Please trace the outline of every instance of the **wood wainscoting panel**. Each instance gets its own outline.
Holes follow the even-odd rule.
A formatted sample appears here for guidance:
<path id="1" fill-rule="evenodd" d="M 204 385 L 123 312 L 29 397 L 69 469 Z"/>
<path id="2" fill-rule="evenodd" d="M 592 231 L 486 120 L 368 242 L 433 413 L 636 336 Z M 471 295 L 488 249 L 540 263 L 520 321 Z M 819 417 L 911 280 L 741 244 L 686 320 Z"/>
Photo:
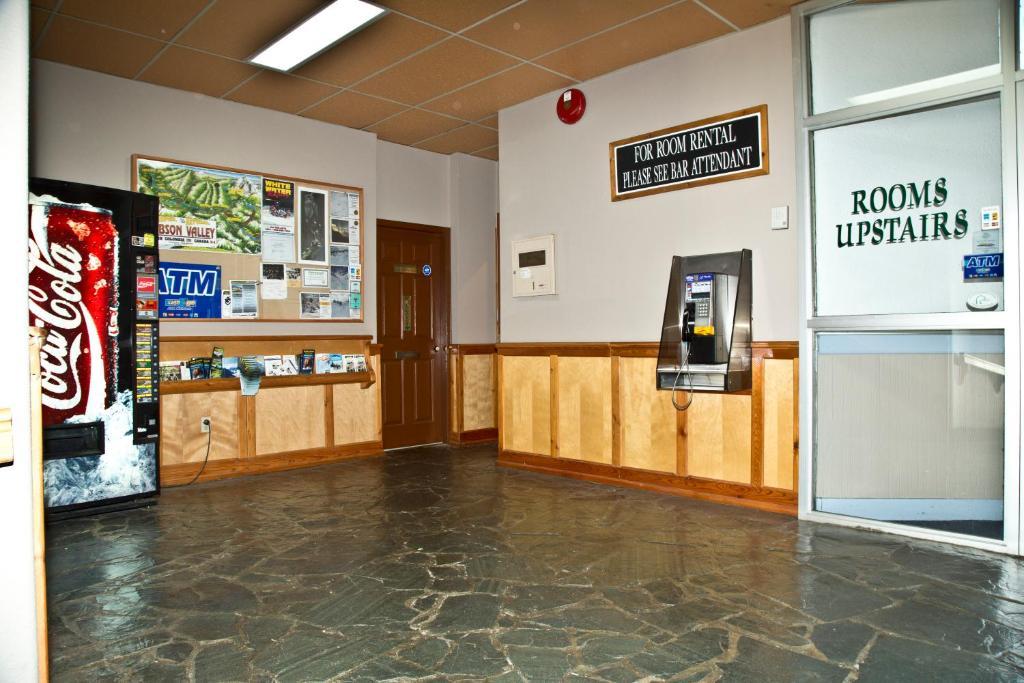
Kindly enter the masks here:
<path id="1" fill-rule="evenodd" d="M 378 410 L 375 387 L 364 389 L 358 385 L 350 384 L 333 385 L 333 422 L 334 444 L 327 445 L 338 445 L 369 442 L 379 440 L 376 427 Z"/>
<path id="2" fill-rule="evenodd" d="M 764 364 L 764 408 L 763 413 L 764 433 L 763 486 L 794 490 L 794 450 L 796 442 L 794 414 L 794 375 L 793 366 L 798 361 L 765 359 Z"/>
<path id="3" fill-rule="evenodd" d="M 558 456 L 567 458 L 612 464 L 611 357 L 579 357 L 569 356 L 558 358 L 557 391 L 557 430 Z"/>
<path id="4" fill-rule="evenodd" d="M 256 441 L 255 455 L 259 456 L 274 453 L 321 448 L 325 446 L 325 421 L 324 390 L 322 386 L 309 386 L 267 389 L 261 390 L 255 395 Z"/>
<path id="5" fill-rule="evenodd" d="M 473 355 L 462 355 L 459 360 L 462 364 L 462 385 L 461 389 L 462 431 L 472 431 L 483 429 L 495 428 L 495 391 L 496 383 L 493 354 L 475 354 Z"/>
<path id="6" fill-rule="evenodd" d="M 619 362 L 620 372 L 619 376 L 620 408 L 623 433 L 621 465 L 632 468 L 675 473 L 677 456 L 676 411 L 672 405 L 670 392 L 657 390 L 655 386 L 656 358 L 631 357 L 620 357 Z"/>
<path id="7" fill-rule="evenodd" d="M 502 359 L 502 432 L 503 448 L 520 452 L 551 456 L 550 359 L 546 356 L 507 356 Z"/>
<path id="8" fill-rule="evenodd" d="M 751 483 L 751 397 L 747 395 L 696 393 L 686 415 L 687 441 L 687 472 L 689 476 L 747 484 Z"/>
<path id="9" fill-rule="evenodd" d="M 167 395 L 161 397 L 160 406 L 161 433 L 160 446 L 160 461 L 162 466 L 187 463 L 202 462 L 205 456 L 208 439 L 210 444 L 209 461 L 239 458 L 241 453 L 239 441 L 239 411 L 238 406 L 240 391 L 196 394 Z M 203 416 L 211 418 L 211 430 L 209 434 L 201 432 L 200 421 Z"/>
<path id="10" fill-rule="evenodd" d="M 449 392 L 448 396 L 449 408 L 448 437 L 449 441 L 458 441 L 458 434 L 462 431 L 460 426 L 462 422 L 463 416 L 461 408 L 462 400 L 459 389 L 459 375 L 462 370 L 461 358 L 457 352 L 453 350 L 448 354 L 449 368 Z"/>

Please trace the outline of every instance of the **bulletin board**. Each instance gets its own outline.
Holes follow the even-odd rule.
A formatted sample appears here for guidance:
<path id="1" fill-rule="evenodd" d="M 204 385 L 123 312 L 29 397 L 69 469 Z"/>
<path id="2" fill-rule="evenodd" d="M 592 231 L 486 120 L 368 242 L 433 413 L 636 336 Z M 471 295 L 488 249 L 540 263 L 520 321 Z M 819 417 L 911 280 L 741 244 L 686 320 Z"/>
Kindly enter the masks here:
<path id="1" fill-rule="evenodd" d="M 160 197 L 160 320 L 239 322 L 363 322 L 364 189 L 282 175 L 137 154 L 131 156 L 133 190 Z"/>

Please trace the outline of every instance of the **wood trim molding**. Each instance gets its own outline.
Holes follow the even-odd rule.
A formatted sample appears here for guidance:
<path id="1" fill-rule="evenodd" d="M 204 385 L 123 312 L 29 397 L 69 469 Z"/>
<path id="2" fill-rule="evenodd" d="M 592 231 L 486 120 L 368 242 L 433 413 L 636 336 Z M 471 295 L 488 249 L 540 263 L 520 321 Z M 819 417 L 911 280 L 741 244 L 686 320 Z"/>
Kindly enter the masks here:
<path id="1" fill-rule="evenodd" d="M 506 356 L 566 356 L 589 357 L 602 357 L 610 355 L 609 344 L 603 342 L 589 343 L 533 342 L 529 343 L 504 343 L 496 345 L 497 353 Z"/>
<path id="2" fill-rule="evenodd" d="M 763 485 L 764 450 L 764 357 L 755 355 L 752 360 L 751 374 L 752 378 L 751 397 L 751 409 L 750 476 L 751 486 L 759 487 Z"/>
<path id="3" fill-rule="evenodd" d="M 498 439 L 498 428 L 484 428 L 481 429 L 465 431 L 453 436 L 451 445 L 458 447 L 463 447 L 479 445 L 489 443 L 496 443 Z"/>
<path id="4" fill-rule="evenodd" d="M 371 370 L 365 372 L 278 376 L 263 376 L 260 381 L 260 389 L 267 389 L 281 387 L 326 385 L 356 383 L 361 384 L 364 389 L 376 383 L 375 373 Z M 214 379 L 188 380 L 160 383 L 160 390 L 163 395 L 230 391 L 240 391 L 240 384 L 237 378 L 216 378 Z"/>
<path id="5" fill-rule="evenodd" d="M 660 342 L 520 342 L 518 343 L 499 343 L 494 346 L 497 354 L 504 356 L 523 356 L 606 357 L 610 356 L 625 357 L 657 357 Z M 756 341 L 751 344 L 753 357 L 780 359 L 796 359 L 799 355 L 799 343 L 795 341 Z"/>
<path id="6" fill-rule="evenodd" d="M 488 355 L 496 353 L 496 344 L 452 344 L 449 348 L 454 352 L 462 356 L 473 355 Z"/>
<path id="7" fill-rule="evenodd" d="M 382 455 L 383 449 L 380 441 L 358 443 L 269 454 L 257 457 L 216 460 L 208 462 L 205 469 L 197 481 L 201 482 L 322 465 L 349 459 Z M 160 467 L 161 484 L 170 487 L 187 483 L 194 477 L 202 463 L 182 463 Z"/>
<path id="8" fill-rule="evenodd" d="M 305 341 L 323 340 L 338 341 L 360 341 L 369 342 L 373 339 L 371 335 L 238 335 L 202 336 L 183 336 L 161 335 L 160 341 L 168 343 L 187 342 L 214 342 L 247 341 L 271 341 L 275 342 L 300 340 Z M 162 319 L 169 322 L 191 322 L 187 319 Z"/>
<path id="9" fill-rule="evenodd" d="M 621 465 L 622 441 L 623 436 L 620 403 L 621 403 L 619 382 L 620 378 L 619 357 L 613 355 L 610 360 L 611 371 L 611 405 L 612 465 L 617 466 Z"/>
<path id="10" fill-rule="evenodd" d="M 498 464 L 504 466 L 607 484 L 630 487 L 710 501 L 759 509 L 765 511 L 795 516 L 797 512 L 797 500 L 795 492 L 704 479 L 569 459 L 559 459 L 513 451 L 499 450 Z"/>
<path id="11" fill-rule="evenodd" d="M 558 434 L 558 399 L 559 395 L 558 360 L 558 355 L 549 355 L 549 405 L 550 427 L 550 455 L 555 458 L 559 457 Z"/>

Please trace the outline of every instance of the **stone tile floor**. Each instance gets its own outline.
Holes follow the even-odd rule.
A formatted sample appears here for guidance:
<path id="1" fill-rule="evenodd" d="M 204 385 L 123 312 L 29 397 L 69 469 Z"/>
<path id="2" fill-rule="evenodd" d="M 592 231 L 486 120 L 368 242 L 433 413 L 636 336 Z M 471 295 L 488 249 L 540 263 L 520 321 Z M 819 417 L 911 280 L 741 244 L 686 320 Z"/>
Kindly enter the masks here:
<path id="1" fill-rule="evenodd" d="M 437 447 L 402 451 L 376 459 L 168 490 L 152 508 L 70 521 L 48 529 L 52 672 L 54 681 L 159 680 L 234 681 L 409 680 L 584 681 L 1003 681 L 1024 679 L 1024 572 L 1019 561 L 891 536 L 806 523 L 767 513 L 496 468 L 493 447 L 458 451 Z"/>

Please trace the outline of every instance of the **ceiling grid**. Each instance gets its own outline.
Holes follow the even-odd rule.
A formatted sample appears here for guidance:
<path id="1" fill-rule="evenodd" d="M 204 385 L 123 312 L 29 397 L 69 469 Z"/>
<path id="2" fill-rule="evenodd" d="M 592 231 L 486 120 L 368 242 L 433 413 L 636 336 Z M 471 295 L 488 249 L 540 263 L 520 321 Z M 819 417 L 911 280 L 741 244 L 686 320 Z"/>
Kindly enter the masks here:
<path id="1" fill-rule="evenodd" d="M 377 0 L 390 11 L 384 18 L 337 44 L 288 75 L 260 68 L 245 61 L 257 50 L 323 5 L 325 0 L 95 0 L 32 0 L 33 56 L 124 77 L 262 107 L 376 133 L 380 139 L 446 154 L 460 152 L 497 160 L 497 112 L 503 108 L 657 56 L 767 21 L 787 13 L 798 0 L 449 0 Z"/>

